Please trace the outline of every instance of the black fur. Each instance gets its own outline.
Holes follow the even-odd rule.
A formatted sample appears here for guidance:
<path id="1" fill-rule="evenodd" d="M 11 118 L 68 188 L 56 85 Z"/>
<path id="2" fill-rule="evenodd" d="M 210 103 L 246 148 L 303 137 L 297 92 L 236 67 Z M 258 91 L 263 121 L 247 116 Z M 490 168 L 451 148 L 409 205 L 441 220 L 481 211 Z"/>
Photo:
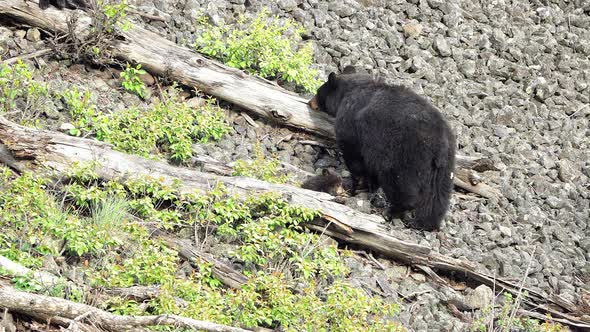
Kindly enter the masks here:
<path id="1" fill-rule="evenodd" d="M 441 113 L 425 99 L 404 86 L 389 85 L 367 74 L 357 74 L 349 67 L 344 70 L 345 74 L 338 75 L 331 73 L 328 80 L 318 90 L 309 105 L 336 117 L 335 128 L 337 144 L 343 155 L 346 164 L 354 179 L 363 178 L 367 180 L 370 191 L 382 187 L 390 204 L 390 214 L 398 214 L 404 211 L 415 209 L 415 217 L 412 223 L 414 227 L 427 230 L 435 230 L 440 228 L 440 224 L 448 208 L 452 184 L 451 174 L 454 168 L 455 148 L 455 136 Z"/>
<path id="2" fill-rule="evenodd" d="M 324 192 L 328 193 L 334 196 L 338 196 L 344 193 L 342 177 L 336 173 L 330 170 L 324 169 L 322 175 L 310 177 L 302 184 L 302 188 L 311 190 L 315 191 Z"/>
<path id="3" fill-rule="evenodd" d="M 63 8 L 72 9 L 86 9 L 91 7 L 89 0 L 39 0 L 39 7 L 42 9 L 47 9 L 51 5 L 52 5 L 59 9 L 65 9 Z"/>

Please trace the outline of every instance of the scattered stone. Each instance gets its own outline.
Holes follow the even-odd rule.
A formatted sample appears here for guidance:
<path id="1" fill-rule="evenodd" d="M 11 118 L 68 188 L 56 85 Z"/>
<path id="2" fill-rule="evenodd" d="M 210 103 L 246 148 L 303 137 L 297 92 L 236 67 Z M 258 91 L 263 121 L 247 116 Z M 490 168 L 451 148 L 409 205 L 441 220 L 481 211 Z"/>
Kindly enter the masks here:
<path id="1" fill-rule="evenodd" d="M 343 18 L 348 17 L 354 14 L 355 13 L 355 9 L 350 3 L 346 4 L 342 1 L 337 1 L 335 2 L 331 2 L 329 5 L 329 10 L 330 10 L 336 13 L 339 17 Z"/>
<path id="2" fill-rule="evenodd" d="M 17 330 L 16 323 L 11 313 L 9 312 L 2 312 L 2 314 L 0 314 L 0 331 L 7 332 L 16 332 Z"/>
<path id="3" fill-rule="evenodd" d="M 69 132 L 70 130 L 75 129 L 75 126 L 73 124 L 65 122 L 66 123 L 62 123 L 59 128 L 59 131 L 64 132 Z"/>
<path id="4" fill-rule="evenodd" d="M 285 10 L 285 11 L 289 12 L 297 8 L 297 2 L 294 0 L 278 0 L 277 3 L 281 9 Z"/>
<path id="5" fill-rule="evenodd" d="M 565 159 L 561 159 L 558 164 L 558 177 L 561 181 L 574 183 L 583 176 L 580 170 L 576 169 L 574 165 L 571 161 Z"/>
<path id="6" fill-rule="evenodd" d="M 146 70 L 146 73 L 144 74 L 139 75 L 139 77 L 143 83 L 147 86 L 151 86 L 155 84 L 155 80 L 153 76 L 148 72 Z"/>
<path id="7" fill-rule="evenodd" d="M 41 37 L 39 29 L 35 28 L 31 28 L 27 30 L 26 35 L 27 40 L 28 40 L 32 42 L 37 42 L 41 40 Z"/>
<path id="8" fill-rule="evenodd" d="M 437 36 L 434 41 L 433 45 L 435 50 L 441 55 L 444 56 L 451 56 L 452 54 L 451 48 L 445 38 L 441 36 Z"/>
<path id="9" fill-rule="evenodd" d="M 501 225 L 499 225 L 498 228 L 501 234 L 506 237 L 510 237 L 512 236 L 512 232 L 511 229 L 505 226 Z"/>
<path id="10" fill-rule="evenodd" d="M 13 32 L 15 33 L 14 34 L 15 38 L 20 39 L 24 39 L 27 33 L 27 31 L 23 30 L 17 30 Z"/>
<path id="11" fill-rule="evenodd" d="M 422 30 L 422 25 L 418 23 L 412 22 L 413 23 L 408 23 L 402 26 L 404 33 L 407 37 L 415 38 L 419 36 L 421 34 Z"/>
<path id="12" fill-rule="evenodd" d="M 494 298 L 494 294 L 491 288 L 485 285 L 481 285 L 473 290 L 468 289 L 466 296 L 457 296 L 448 301 L 456 306 L 460 310 L 464 311 L 482 309 L 493 304 Z"/>

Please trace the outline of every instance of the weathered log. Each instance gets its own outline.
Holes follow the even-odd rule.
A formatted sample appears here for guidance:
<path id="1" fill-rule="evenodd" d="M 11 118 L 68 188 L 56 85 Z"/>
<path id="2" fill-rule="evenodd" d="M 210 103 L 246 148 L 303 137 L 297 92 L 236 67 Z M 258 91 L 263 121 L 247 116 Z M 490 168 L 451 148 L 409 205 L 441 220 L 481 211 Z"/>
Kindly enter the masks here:
<path id="1" fill-rule="evenodd" d="M 141 316 L 126 316 L 116 315 L 89 305 L 73 302 L 68 300 L 40 295 L 19 291 L 11 287 L 5 286 L 0 286 L 0 307 L 8 310 L 25 314 L 30 314 L 41 315 L 50 317 L 54 316 L 81 322 L 87 321 L 104 329 L 111 331 L 122 331 L 139 327 L 171 325 L 176 327 L 215 332 L 246 332 L 248 331 L 240 328 L 226 326 L 209 322 L 196 320 L 175 315 Z"/>
<path id="2" fill-rule="evenodd" d="M 122 33 L 123 40 L 116 39 L 109 52 L 117 57 L 126 61 L 140 63 L 142 67 L 154 74 L 168 77 L 183 84 L 196 88 L 282 125 L 306 131 L 313 134 L 334 139 L 334 118 L 324 113 L 311 111 L 307 105 L 307 100 L 267 80 L 245 74 L 243 71 L 229 67 L 209 59 L 190 49 L 178 45 L 159 35 L 135 25 L 134 27 Z M 5 0 L 0 3 L 0 17 L 46 30 L 58 34 L 64 34 L 68 31 L 66 22 L 69 10 L 59 11 L 53 7 L 42 11 L 36 6 L 28 6 L 24 0 Z M 483 167 L 488 170 L 493 166 L 489 159 L 456 155 L 456 167 Z M 83 12 L 77 10 L 78 22 L 75 32 L 81 39 L 87 32 L 91 19 Z"/>
<path id="3" fill-rule="evenodd" d="M 102 166 L 96 171 L 102 179 L 124 179 L 130 177 L 149 176 L 161 179 L 166 183 L 171 183 L 175 178 L 181 181 L 181 192 L 205 192 L 217 183 L 223 184 L 230 192 L 240 197 L 268 192 L 280 193 L 289 203 L 321 211 L 322 218 L 306 226 L 348 243 L 355 244 L 411 265 L 427 266 L 435 270 L 451 272 L 457 272 L 461 275 L 480 282 L 496 289 L 519 293 L 519 286 L 509 281 L 495 278 L 491 275 L 478 271 L 477 266 L 469 262 L 442 255 L 428 247 L 397 239 L 387 230 L 380 216 L 362 213 L 332 201 L 336 198 L 328 194 L 311 191 L 287 185 L 273 184 L 245 177 L 224 177 L 173 166 L 163 162 L 149 160 L 112 150 L 108 144 L 88 139 L 73 137 L 58 133 L 23 127 L 0 117 L 0 142 L 6 145 L 17 159 L 24 159 L 59 172 L 66 172 L 74 162 L 97 162 Z M 564 312 L 577 312 L 575 304 L 545 298 L 542 294 L 531 289 L 525 289 L 528 293 L 527 302 L 557 317 L 567 319 L 580 324 L 584 323 L 569 315 L 555 310 L 541 304 L 546 303 L 562 308 Z"/>

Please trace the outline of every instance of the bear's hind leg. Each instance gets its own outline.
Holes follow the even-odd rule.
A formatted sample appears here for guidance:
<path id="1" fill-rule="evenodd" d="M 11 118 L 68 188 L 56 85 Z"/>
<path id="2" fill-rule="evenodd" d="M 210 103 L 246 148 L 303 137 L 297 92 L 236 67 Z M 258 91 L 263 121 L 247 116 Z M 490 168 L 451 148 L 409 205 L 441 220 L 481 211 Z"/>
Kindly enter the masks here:
<path id="1" fill-rule="evenodd" d="M 397 175 L 388 174 L 384 176 L 381 176 L 381 186 L 390 205 L 388 209 L 388 215 L 393 216 L 399 216 L 404 212 L 414 209 L 419 201 L 419 191 L 416 185 Z"/>
<path id="2" fill-rule="evenodd" d="M 359 150 L 355 144 L 341 141 L 337 143 L 339 148 L 342 153 L 345 164 L 351 174 L 352 182 L 351 194 L 354 195 L 358 189 L 362 189 L 371 183 L 371 179 L 368 176 L 365 165 Z"/>

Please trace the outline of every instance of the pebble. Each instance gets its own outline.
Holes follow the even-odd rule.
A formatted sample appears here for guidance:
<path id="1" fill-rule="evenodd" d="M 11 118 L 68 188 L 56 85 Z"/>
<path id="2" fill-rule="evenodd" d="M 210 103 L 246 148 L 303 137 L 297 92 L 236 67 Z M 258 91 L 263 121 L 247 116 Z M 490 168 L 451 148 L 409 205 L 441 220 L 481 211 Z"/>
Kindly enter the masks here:
<path id="1" fill-rule="evenodd" d="M 31 28 L 27 30 L 26 35 L 27 40 L 31 41 L 32 42 L 37 42 L 41 40 L 41 35 L 39 29 L 35 28 Z"/>
<path id="2" fill-rule="evenodd" d="M 421 24 L 417 23 L 408 23 L 402 26 L 404 33 L 407 37 L 415 38 L 418 37 L 421 33 L 423 28 Z"/>

